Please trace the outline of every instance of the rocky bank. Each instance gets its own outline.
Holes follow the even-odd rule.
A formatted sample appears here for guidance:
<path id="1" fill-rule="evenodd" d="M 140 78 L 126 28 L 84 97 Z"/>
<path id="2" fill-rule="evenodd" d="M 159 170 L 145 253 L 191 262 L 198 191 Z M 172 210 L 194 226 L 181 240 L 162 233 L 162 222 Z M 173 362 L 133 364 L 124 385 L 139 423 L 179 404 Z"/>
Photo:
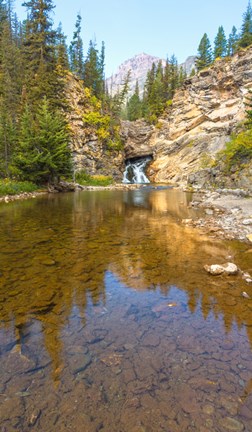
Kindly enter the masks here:
<path id="1" fill-rule="evenodd" d="M 231 240 L 235 239 L 249 243 L 252 243 L 252 197 L 247 196 L 244 190 L 237 189 L 217 189 L 214 191 L 206 191 L 202 190 L 194 194 L 190 206 L 194 208 L 203 209 L 204 213 L 199 215 L 198 219 L 187 219 L 181 220 L 183 224 L 196 227 L 200 229 L 214 237 Z"/>

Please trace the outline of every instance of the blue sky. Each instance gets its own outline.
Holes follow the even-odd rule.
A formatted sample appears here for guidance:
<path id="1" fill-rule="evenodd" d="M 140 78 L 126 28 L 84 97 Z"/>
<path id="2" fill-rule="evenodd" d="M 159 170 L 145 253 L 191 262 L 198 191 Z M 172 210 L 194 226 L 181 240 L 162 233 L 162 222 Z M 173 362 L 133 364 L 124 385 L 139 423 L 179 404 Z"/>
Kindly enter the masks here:
<path id="1" fill-rule="evenodd" d="M 82 17 L 82 34 L 85 52 L 87 51 L 89 40 L 95 38 L 99 49 L 104 39 L 106 51 L 106 76 L 112 75 L 123 61 L 143 52 L 163 58 L 170 56 L 174 53 L 181 64 L 189 55 L 197 54 L 197 49 L 201 38 L 206 31 L 212 44 L 220 25 L 224 26 L 227 37 L 231 31 L 233 24 L 240 30 L 243 14 L 247 8 L 248 0 L 118 0 L 55 0 L 55 7 L 54 17 L 55 27 L 61 20 L 64 32 L 68 37 L 68 43 L 72 37 L 77 14 L 80 10 Z M 23 0 L 16 0 L 16 10 L 20 20 L 26 17 L 25 8 L 21 6 Z"/>

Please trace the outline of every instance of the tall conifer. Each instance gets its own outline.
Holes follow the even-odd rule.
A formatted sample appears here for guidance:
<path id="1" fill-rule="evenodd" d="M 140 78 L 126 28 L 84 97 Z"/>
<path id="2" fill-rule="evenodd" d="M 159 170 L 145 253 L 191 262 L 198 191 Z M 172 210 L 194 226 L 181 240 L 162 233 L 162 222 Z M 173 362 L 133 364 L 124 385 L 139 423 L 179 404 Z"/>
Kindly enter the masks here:
<path id="1" fill-rule="evenodd" d="M 215 59 L 219 57 L 225 57 L 227 53 L 227 40 L 225 34 L 225 32 L 223 26 L 218 27 L 218 31 L 214 41 L 214 57 Z"/>
<path id="2" fill-rule="evenodd" d="M 198 56 L 197 54 L 196 64 L 197 70 L 200 70 L 204 68 L 209 66 L 212 62 L 212 51 L 210 42 L 208 37 L 206 33 L 205 33 L 202 38 L 199 45 L 198 50 Z"/>
<path id="3" fill-rule="evenodd" d="M 236 27 L 234 26 L 233 25 L 232 30 L 229 36 L 227 46 L 227 55 L 230 56 L 234 55 L 237 50 L 238 46 L 238 42 L 239 38 Z"/>
<path id="4" fill-rule="evenodd" d="M 81 35 L 81 26 L 82 18 L 80 14 L 81 13 L 78 13 L 75 25 L 75 30 L 73 35 L 73 39 L 70 44 L 69 51 L 70 61 L 71 71 L 76 74 L 79 78 L 83 79 L 84 67 L 83 47 L 83 43 Z"/>
<path id="5" fill-rule="evenodd" d="M 243 20 L 240 37 L 238 45 L 243 48 L 248 46 L 252 44 L 252 9 L 250 1 L 249 0 L 248 5 L 246 11 L 243 16 Z"/>
<path id="6" fill-rule="evenodd" d="M 55 48 L 56 32 L 53 28 L 53 22 L 51 18 L 52 11 L 55 7 L 52 0 L 31 0 L 23 3 L 29 13 L 25 24 L 24 45 L 24 55 L 26 67 L 26 72 L 25 83 L 27 90 L 28 100 L 34 105 L 40 105 L 41 99 L 45 96 L 56 106 L 61 105 L 62 91 L 63 87 L 56 70 L 56 59 Z"/>

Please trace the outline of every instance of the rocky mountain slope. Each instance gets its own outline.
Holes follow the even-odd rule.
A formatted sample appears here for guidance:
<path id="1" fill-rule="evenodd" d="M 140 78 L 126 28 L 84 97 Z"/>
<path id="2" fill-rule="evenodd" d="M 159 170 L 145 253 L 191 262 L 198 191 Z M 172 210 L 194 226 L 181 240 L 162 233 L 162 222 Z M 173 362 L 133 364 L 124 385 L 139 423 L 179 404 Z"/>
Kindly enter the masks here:
<path id="1" fill-rule="evenodd" d="M 245 116 L 245 102 L 248 89 L 252 87 L 252 48 L 238 52 L 232 59 L 225 58 L 215 62 L 211 68 L 203 70 L 193 77 L 186 80 L 184 86 L 176 92 L 172 106 L 160 120 L 157 127 L 144 131 L 144 126 L 137 122 L 129 127 L 128 123 L 124 124 L 123 128 L 126 141 L 125 152 L 128 158 L 144 154 L 150 154 L 154 157 L 149 169 L 149 176 L 153 182 L 175 182 L 187 184 L 188 179 L 192 184 L 202 177 L 200 181 L 204 183 L 205 177 L 217 174 L 207 168 L 218 152 L 223 149 L 231 134 L 243 120 Z M 252 187 L 252 168 L 239 178 L 239 186 Z M 237 184 L 235 175 L 230 180 L 231 186 Z"/>
<path id="2" fill-rule="evenodd" d="M 141 53 L 128 60 L 121 64 L 115 74 L 114 74 L 106 80 L 106 85 L 110 94 L 113 95 L 119 91 L 122 87 L 123 82 L 128 72 L 131 71 L 128 96 L 129 98 L 134 92 L 137 79 L 139 84 L 140 96 L 142 96 L 144 88 L 144 84 L 146 79 L 147 73 L 151 68 L 153 63 L 157 64 L 161 60 L 164 67 L 165 65 L 165 60 L 154 56 L 149 55 L 145 53 Z M 194 66 L 195 60 L 195 56 L 191 56 L 186 59 L 186 61 L 180 65 L 184 68 L 189 76 L 191 71 Z"/>

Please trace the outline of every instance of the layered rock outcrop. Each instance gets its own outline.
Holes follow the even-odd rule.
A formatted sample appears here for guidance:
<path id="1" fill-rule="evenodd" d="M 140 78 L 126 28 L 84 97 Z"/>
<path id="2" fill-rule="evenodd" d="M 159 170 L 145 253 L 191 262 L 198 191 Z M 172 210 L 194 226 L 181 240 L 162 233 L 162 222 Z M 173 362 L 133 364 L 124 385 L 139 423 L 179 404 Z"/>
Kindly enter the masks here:
<path id="1" fill-rule="evenodd" d="M 199 181 L 202 185 L 210 180 L 215 181 L 219 174 L 217 170 L 213 171 L 209 168 L 217 153 L 222 150 L 230 139 L 230 135 L 238 129 L 245 117 L 247 91 L 252 87 L 252 48 L 239 52 L 234 57 L 215 61 L 212 67 L 201 71 L 193 77 L 187 79 L 183 87 L 176 92 L 172 105 L 159 122 L 156 128 L 147 127 L 143 122 L 136 122 L 126 127 L 128 131 L 126 135 L 125 153 L 127 158 L 151 154 L 154 158 L 149 167 L 149 177 L 154 182 L 166 182 L 187 183 L 188 179 L 192 183 Z M 252 185 L 252 167 L 247 169 L 238 179 L 231 178 L 229 186 L 231 186 L 234 179 L 234 186 L 246 186 Z"/>
<path id="2" fill-rule="evenodd" d="M 219 151 L 223 149 L 230 136 L 244 119 L 246 106 L 246 96 L 252 85 L 252 48 L 237 53 L 232 59 L 223 59 L 215 62 L 211 68 L 202 71 L 192 78 L 187 79 L 183 87 L 175 95 L 172 107 L 160 121 L 154 137 L 154 160 L 150 167 L 149 172 L 152 181 L 159 182 L 166 181 L 183 183 L 187 181 L 190 174 L 196 172 L 209 165 Z"/>

